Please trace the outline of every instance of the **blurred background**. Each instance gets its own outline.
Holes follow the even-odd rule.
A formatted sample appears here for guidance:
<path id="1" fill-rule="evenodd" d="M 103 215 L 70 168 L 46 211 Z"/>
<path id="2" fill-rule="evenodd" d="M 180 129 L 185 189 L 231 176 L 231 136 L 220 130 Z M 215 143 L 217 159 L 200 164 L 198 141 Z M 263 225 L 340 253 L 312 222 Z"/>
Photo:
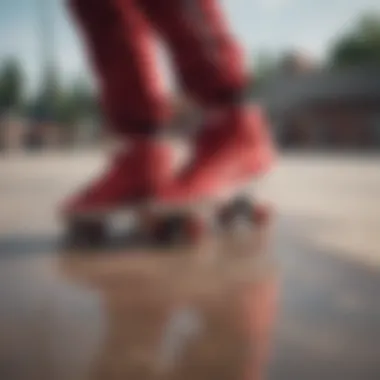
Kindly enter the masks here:
<path id="1" fill-rule="evenodd" d="M 277 1 L 224 0 L 224 5 L 233 30 L 242 43 L 247 55 L 247 63 L 252 70 L 252 81 L 249 91 L 250 97 L 266 106 L 271 116 L 276 137 L 283 148 L 376 149 L 380 147 L 379 111 L 380 107 L 380 14 L 376 1 L 337 0 L 320 2 L 291 0 Z M 97 144 L 104 136 L 100 127 L 102 121 L 96 98 L 96 84 L 91 74 L 75 29 L 62 0 L 2 0 L 0 18 L 0 123 L 1 127 L 0 152 L 39 149 L 66 149 L 78 146 Z M 177 121 L 179 125 L 191 113 L 189 104 L 175 89 L 169 62 L 165 59 L 163 48 L 158 48 L 158 57 L 170 96 L 177 110 Z"/>

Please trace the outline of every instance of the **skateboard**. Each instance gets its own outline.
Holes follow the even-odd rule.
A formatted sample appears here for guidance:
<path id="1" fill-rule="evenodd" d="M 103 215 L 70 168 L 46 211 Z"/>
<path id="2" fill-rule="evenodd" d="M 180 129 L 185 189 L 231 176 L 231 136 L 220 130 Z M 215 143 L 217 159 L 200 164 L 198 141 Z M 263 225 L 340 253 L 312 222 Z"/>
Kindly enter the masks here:
<path id="1" fill-rule="evenodd" d="M 142 241 L 161 245 L 194 244 L 200 242 L 204 237 L 210 234 L 222 234 L 244 225 L 246 230 L 253 230 L 268 223 L 273 212 L 270 206 L 258 201 L 255 195 L 254 185 L 251 181 L 248 185 L 223 194 L 219 194 L 212 199 L 201 199 L 185 205 L 171 206 L 156 204 L 136 204 L 122 207 L 117 210 L 108 210 L 91 215 L 73 217 L 66 220 L 66 242 L 72 245 L 94 247 L 102 245 L 115 235 L 117 229 L 121 230 L 121 234 L 125 234 L 127 230 L 134 236 L 139 235 Z"/>

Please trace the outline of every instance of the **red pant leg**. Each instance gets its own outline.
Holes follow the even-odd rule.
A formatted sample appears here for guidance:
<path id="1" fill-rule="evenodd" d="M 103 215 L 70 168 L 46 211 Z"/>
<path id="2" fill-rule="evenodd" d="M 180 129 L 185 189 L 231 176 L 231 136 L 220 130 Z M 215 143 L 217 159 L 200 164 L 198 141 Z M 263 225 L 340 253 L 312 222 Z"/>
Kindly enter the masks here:
<path id="1" fill-rule="evenodd" d="M 154 53 L 150 31 L 141 13 L 132 0 L 70 0 L 69 5 L 81 28 L 88 50 L 89 56 L 97 75 L 104 107 L 109 122 L 118 132 L 127 133 L 143 133 L 153 131 L 166 119 L 168 111 L 165 105 L 163 90 L 156 70 Z"/>
<path id="2" fill-rule="evenodd" d="M 183 84 L 189 93 L 200 103 L 206 105 L 228 100 L 241 95 L 247 81 L 247 74 L 244 67 L 242 54 L 241 50 L 230 33 L 226 22 L 221 11 L 217 0 L 138 0 L 141 7 L 168 44 Z"/>

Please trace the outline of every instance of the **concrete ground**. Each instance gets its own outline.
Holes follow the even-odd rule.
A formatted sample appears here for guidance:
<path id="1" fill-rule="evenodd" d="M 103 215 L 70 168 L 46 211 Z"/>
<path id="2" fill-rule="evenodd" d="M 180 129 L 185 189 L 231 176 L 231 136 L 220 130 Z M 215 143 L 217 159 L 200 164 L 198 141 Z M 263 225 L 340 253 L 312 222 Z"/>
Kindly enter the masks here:
<path id="1" fill-rule="evenodd" d="M 258 188 L 258 193 L 275 204 L 279 214 L 302 221 L 302 230 L 301 236 L 308 239 L 309 243 L 334 254 L 338 253 L 361 263 L 376 266 L 380 265 L 380 240 L 378 231 L 380 224 L 380 156 L 338 155 L 319 156 L 302 154 L 293 154 L 282 158 L 275 172 Z M 17 156 L 1 159 L 0 164 L 0 210 L 0 237 L 4 243 L 15 237 L 40 234 L 58 233 L 60 229 L 56 219 L 56 206 L 62 199 L 92 176 L 97 174 L 104 163 L 101 153 L 81 152 L 74 154 L 51 153 L 47 155 Z"/>
<path id="2" fill-rule="evenodd" d="M 380 305 L 378 298 L 380 291 L 380 156 L 340 155 L 317 155 L 296 153 L 283 156 L 276 171 L 258 190 L 260 195 L 271 200 L 276 206 L 278 215 L 274 236 L 273 247 L 280 270 L 281 286 L 280 305 L 275 332 L 269 379 L 317 379 L 374 380 L 380 378 Z M 49 259 L 57 250 L 57 239 L 63 231 L 55 215 L 57 202 L 97 171 L 102 164 L 102 155 L 92 152 L 54 153 L 27 156 L 17 155 L 0 158 L 0 259 L 3 264 L 11 258 L 19 258 L 29 269 L 38 261 L 38 271 L 48 266 Z M 0 293 L 1 303 L 8 306 L 12 293 Z M 0 353 L 6 348 L 0 344 Z"/>

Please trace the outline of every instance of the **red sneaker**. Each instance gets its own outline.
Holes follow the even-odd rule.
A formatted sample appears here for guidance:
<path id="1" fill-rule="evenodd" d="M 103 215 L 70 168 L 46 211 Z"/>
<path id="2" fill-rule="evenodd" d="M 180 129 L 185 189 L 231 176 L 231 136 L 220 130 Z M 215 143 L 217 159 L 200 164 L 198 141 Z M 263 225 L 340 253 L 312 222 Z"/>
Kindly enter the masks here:
<path id="1" fill-rule="evenodd" d="M 102 175 L 88 186 L 66 201 L 61 209 L 63 216 L 68 217 L 100 215 L 106 214 L 129 206 L 135 203 L 148 199 L 154 193 L 155 189 L 168 179 L 172 171 L 172 165 L 173 161 L 171 151 L 168 146 L 156 141 L 139 141 L 134 143 L 130 149 L 126 149 L 120 153 L 116 155 L 111 165 Z"/>
<path id="2" fill-rule="evenodd" d="M 220 195 L 232 192 L 255 178 L 268 172 L 274 163 L 275 149 L 264 115 L 259 107 L 247 106 L 235 108 L 224 109 L 214 116 L 210 123 L 205 127 L 196 144 L 194 161 L 175 179 L 159 189 L 156 198 L 158 203 L 165 206 L 185 206 L 199 200 L 215 199 Z"/>

